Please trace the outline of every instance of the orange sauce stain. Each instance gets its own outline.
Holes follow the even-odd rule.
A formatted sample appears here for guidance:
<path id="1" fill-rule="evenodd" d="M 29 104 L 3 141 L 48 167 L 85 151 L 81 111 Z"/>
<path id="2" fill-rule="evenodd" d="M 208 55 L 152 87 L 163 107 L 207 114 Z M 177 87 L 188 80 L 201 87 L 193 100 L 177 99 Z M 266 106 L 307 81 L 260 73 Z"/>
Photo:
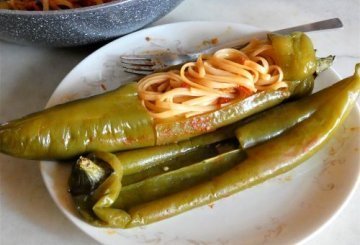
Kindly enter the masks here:
<path id="1" fill-rule="evenodd" d="M 329 155 L 332 156 L 333 156 L 337 153 L 336 148 L 332 146 L 329 151 Z"/>
<path id="2" fill-rule="evenodd" d="M 268 229 L 264 235 L 263 240 L 264 238 L 263 242 L 264 244 L 267 243 L 273 239 L 278 237 L 284 230 L 286 227 L 286 225 L 281 223 L 275 224 L 278 223 L 274 221 L 275 227 L 271 229 Z"/>
<path id="3" fill-rule="evenodd" d="M 335 188 L 335 184 L 333 183 L 328 183 L 324 188 L 324 190 L 329 191 L 333 190 Z"/>
<path id="4" fill-rule="evenodd" d="M 78 98 L 79 94 L 78 93 L 74 93 L 70 94 L 71 93 L 63 95 L 60 99 L 60 103 L 64 103 L 66 102 L 76 100 L 74 99 Z"/>
<path id="5" fill-rule="evenodd" d="M 219 43 L 219 39 L 218 37 L 214 37 L 206 40 L 203 40 L 201 44 L 196 46 L 198 47 L 196 48 L 200 49 L 207 48 L 205 47 L 217 45 Z"/>
<path id="6" fill-rule="evenodd" d="M 211 40 L 211 44 L 215 45 L 219 43 L 219 39 L 217 38 L 212 38 Z"/>
<path id="7" fill-rule="evenodd" d="M 106 91 L 107 91 L 107 88 L 105 84 L 101 83 L 100 85 L 103 90 Z"/>
<path id="8" fill-rule="evenodd" d="M 108 235 L 114 235 L 118 233 L 114 230 L 112 229 L 107 229 L 106 232 Z"/>
<path id="9" fill-rule="evenodd" d="M 359 133 L 360 131 L 360 127 L 352 127 L 348 129 L 352 132 L 358 131 Z"/>

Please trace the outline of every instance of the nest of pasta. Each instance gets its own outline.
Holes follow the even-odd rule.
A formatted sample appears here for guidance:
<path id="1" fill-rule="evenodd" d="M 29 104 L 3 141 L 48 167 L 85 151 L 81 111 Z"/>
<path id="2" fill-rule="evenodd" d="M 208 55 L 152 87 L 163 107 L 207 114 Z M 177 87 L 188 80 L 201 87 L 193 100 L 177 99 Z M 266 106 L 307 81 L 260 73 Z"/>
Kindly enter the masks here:
<path id="1" fill-rule="evenodd" d="M 273 48 L 270 42 L 266 40 L 258 40 L 254 39 L 247 46 L 240 50 L 230 48 L 222 49 L 211 55 L 201 55 L 196 62 L 190 62 L 185 64 L 178 70 L 174 70 L 156 73 L 149 75 L 140 80 L 138 86 L 138 93 L 143 105 L 147 109 L 154 119 L 167 119 L 177 117 L 188 117 L 213 111 L 247 97 L 260 91 L 281 89 L 287 87 L 287 83 L 283 79 L 283 72 L 281 68 L 275 64 Z"/>

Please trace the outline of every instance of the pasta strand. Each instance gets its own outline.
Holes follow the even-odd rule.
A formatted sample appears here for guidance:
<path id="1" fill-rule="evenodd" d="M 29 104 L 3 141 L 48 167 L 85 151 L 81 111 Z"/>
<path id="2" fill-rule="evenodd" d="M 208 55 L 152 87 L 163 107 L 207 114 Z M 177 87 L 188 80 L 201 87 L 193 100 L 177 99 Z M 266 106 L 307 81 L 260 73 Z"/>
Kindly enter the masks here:
<path id="1" fill-rule="evenodd" d="M 159 120 L 168 119 L 175 117 L 189 117 L 218 109 L 233 103 L 239 99 L 243 99 L 259 91 L 274 90 L 282 89 L 287 87 L 287 83 L 283 81 L 283 72 L 281 68 L 274 63 L 272 45 L 267 41 L 252 40 L 247 46 L 240 50 L 229 48 L 219 50 L 212 55 L 202 55 L 194 62 L 189 62 L 183 65 L 179 71 L 175 71 L 161 72 L 149 75 L 140 80 L 138 84 L 138 93 L 143 105 L 149 112 L 152 117 Z"/>

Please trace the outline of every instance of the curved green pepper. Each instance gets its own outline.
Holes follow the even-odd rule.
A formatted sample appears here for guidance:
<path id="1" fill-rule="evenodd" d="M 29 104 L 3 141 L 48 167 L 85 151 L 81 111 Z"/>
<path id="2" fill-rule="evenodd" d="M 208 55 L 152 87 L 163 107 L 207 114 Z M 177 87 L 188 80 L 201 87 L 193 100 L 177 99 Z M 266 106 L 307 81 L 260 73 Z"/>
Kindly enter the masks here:
<path id="1" fill-rule="evenodd" d="M 233 124 L 211 133 L 195 137 L 191 139 L 177 143 L 167 145 L 152 147 L 120 152 L 115 154 L 118 160 L 122 163 L 124 176 L 121 183 L 125 186 L 144 179 L 189 165 L 207 158 L 213 157 L 219 154 L 217 143 L 230 138 L 234 138 L 233 132 L 238 124 Z M 69 180 L 70 192 L 76 195 L 84 193 L 88 194 L 96 188 L 100 182 L 107 177 L 112 170 L 108 165 L 99 159 L 94 154 L 90 154 L 85 158 L 81 156 L 73 167 L 71 177 Z"/>
<path id="2" fill-rule="evenodd" d="M 288 124 L 283 124 L 280 128 L 281 135 L 251 148 L 246 151 L 248 157 L 240 164 L 222 174 L 184 190 L 181 189 L 186 187 L 182 181 L 187 178 L 187 174 L 198 176 L 197 168 L 212 161 L 207 161 L 140 182 L 128 188 L 121 197 L 121 186 L 116 190 L 119 195 L 111 198 L 109 207 L 116 209 L 116 207 L 125 207 L 126 214 L 130 215 L 131 219 L 127 219 L 126 215 L 117 217 L 123 221 L 116 225 L 112 223 L 100 223 L 102 225 L 126 228 L 150 223 L 167 218 L 193 208 L 209 203 L 255 185 L 275 176 L 283 173 L 295 167 L 315 153 L 325 143 L 344 120 L 355 102 L 360 90 L 360 63 L 356 68 L 355 75 L 344 80 L 335 85 L 304 99 L 285 105 L 280 109 L 274 108 L 277 114 L 286 114 L 293 113 L 300 117 L 294 121 L 294 117 L 280 117 L 284 120 L 288 120 Z M 137 205 L 141 201 L 130 201 L 130 204 L 123 204 L 124 199 L 130 196 L 131 200 L 137 194 L 148 195 L 142 191 L 148 190 L 155 196 L 162 193 L 169 194 L 168 189 L 174 187 L 178 192 L 153 201 L 151 196 L 144 198 L 152 201 Z M 276 131 L 280 129 L 274 126 L 277 119 L 274 112 L 266 112 L 244 126 L 240 126 L 238 130 L 248 125 L 259 126 L 267 122 L 272 125 L 268 131 Z M 78 209 L 85 213 L 84 217 L 90 221 L 99 219 L 103 222 L 110 219 L 106 217 L 101 217 L 87 210 L 83 203 L 89 203 L 83 195 L 82 202 L 77 203 Z M 102 195 L 91 195 L 92 203 L 96 203 L 101 199 Z M 161 185 L 157 193 L 156 181 L 167 185 Z M 240 143 L 247 134 L 239 134 Z M 311 107 L 305 114 L 303 108 L 307 105 Z M 146 183 L 150 183 L 154 188 L 147 189 Z M 173 176 L 176 182 L 172 183 L 168 176 Z M 231 154 L 235 151 L 231 151 L 225 154 Z M 209 164 L 213 168 L 215 163 Z M 285 132 L 281 128 L 287 128 Z"/>
<path id="3" fill-rule="evenodd" d="M 295 125 L 309 118 L 313 113 L 317 111 L 322 104 L 331 99 L 331 97 L 347 85 L 343 82 L 339 82 L 310 96 L 306 97 L 294 102 L 289 102 L 278 106 L 267 111 L 261 113 L 255 117 L 255 119 L 236 129 L 235 134 L 239 141 L 242 148 L 246 149 L 258 144 L 269 140 L 284 132 Z"/>
<path id="4" fill-rule="evenodd" d="M 277 136 L 285 131 L 289 128 L 304 120 L 313 114 L 323 102 L 329 99 L 329 95 L 340 89 L 343 83 L 338 83 L 330 87 L 311 96 L 296 102 L 289 102 L 256 115 L 242 122 L 236 123 L 210 133 L 177 143 L 167 145 L 120 152 L 115 154 L 121 162 L 124 169 L 124 173 L 122 184 L 126 186 L 160 174 L 187 166 L 207 158 L 214 157 L 219 153 L 214 146 L 218 142 L 235 137 L 234 132 L 240 143 L 242 148 L 246 149 Z M 90 193 L 89 190 L 96 189 L 94 183 L 101 182 L 110 170 L 101 161 L 97 161 L 92 154 L 87 158 L 80 157 L 80 158 L 73 168 L 70 186 L 73 193 Z M 91 165 L 86 161 L 92 161 L 96 164 Z"/>
<path id="5" fill-rule="evenodd" d="M 209 158 L 197 163 L 169 172 L 149 178 L 127 186 L 124 186 L 112 206 L 114 208 L 125 209 L 125 210 L 136 205 L 158 199 L 167 195 L 175 193 L 188 188 L 204 181 L 209 180 L 215 176 L 225 172 L 235 166 L 245 158 L 245 152 L 239 149 L 237 149 Z"/>
<path id="6" fill-rule="evenodd" d="M 202 147 L 206 147 L 217 142 L 233 137 L 233 132 L 237 125 L 238 124 L 234 124 L 223 128 L 216 131 L 176 143 L 171 144 L 145 148 L 128 151 L 118 152 L 116 155 L 122 163 L 124 167 L 124 174 L 129 175 L 137 173 L 146 169 L 148 169 L 175 158 L 178 158 Z"/>
<path id="7" fill-rule="evenodd" d="M 212 131 L 274 106 L 280 103 L 289 97 L 292 91 L 285 90 L 261 92 L 247 98 L 215 111 L 176 121 L 154 122 L 138 99 L 136 91 L 136 83 L 130 83 L 116 90 L 100 95 L 67 103 L 0 125 L 0 152 L 19 157 L 33 159 L 68 159 L 88 152 L 100 150 L 110 152 L 178 142 Z M 296 33 L 288 37 L 269 36 L 275 48 L 281 55 L 278 61 L 280 65 L 294 82 L 305 79 L 305 75 L 310 76 L 314 75 L 316 63 L 311 59 L 315 56 L 311 41 L 303 34 Z M 309 89 L 306 85 L 302 90 Z M 298 86 L 289 86 L 295 88 Z"/>
<path id="8" fill-rule="evenodd" d="M 355 103 L 360 91 L 360 64 L 358 64 L 354 76 L 343 81 L 346 87 L 334 94 L 332 99 L 325 103 L 310 117 L 287 131 L 283 134 L 271 140 L 247 150 L 248 158 L 234 168 L 211 180 L 175 194 L 147 203 L 130 208 L 128 212 L 131 216 L 133 220 L 125 227 L 131 227 L 143 225 L 158 221 L 181 213 L 196 207 L 207 204 L 263 182 L 271 178 L 286 172 L 290 170 L 309 158 L 323 146 L 345 119 Z"/>

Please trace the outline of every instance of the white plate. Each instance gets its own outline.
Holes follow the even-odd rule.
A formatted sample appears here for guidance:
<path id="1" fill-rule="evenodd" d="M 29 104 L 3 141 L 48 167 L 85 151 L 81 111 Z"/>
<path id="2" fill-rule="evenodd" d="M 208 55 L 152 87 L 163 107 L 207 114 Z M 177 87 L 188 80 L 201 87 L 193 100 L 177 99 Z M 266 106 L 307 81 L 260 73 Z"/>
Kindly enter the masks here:
<path id="1" fill-rule="evenodd" d="M 312 234 L 330 220 L 340 209 L 349 198 L 357 182 L 359 171 L 359 110 L 353 110 L 345 124 L 326 147 L 299 167 L 285 174 L 208 206 L 201 207 L 169 219 L 143 227 L 124 230 L 92 227 L 80 219 L 67 192 L 67 182 L 70 172 L 69 165 L 52 162 L 41 162 L 41 171 L 46 185 L 53 199 L 66 216 L 82 230 L 103 244 L 251 244 L 293 244 L 302 240 Z M 239 24 L 212 22 L 185 22 L 154 27 L 134 33 L 114 41 L 93 53 L 72 70 L 55 91 L 49 101 L 48 106 L 112 89 L 134 77 L 123 72 L 119 66 L 119 55 L 164 50 L 169 49 L 173 51 L 205 48 L 216 37 L 221 43 L 239 37 L 246 38 L 261 31 L 253 27 Z M 318 90 L 340 79 L 333 70 L 329 70 L 320 75 L 316 82 Z"/>

